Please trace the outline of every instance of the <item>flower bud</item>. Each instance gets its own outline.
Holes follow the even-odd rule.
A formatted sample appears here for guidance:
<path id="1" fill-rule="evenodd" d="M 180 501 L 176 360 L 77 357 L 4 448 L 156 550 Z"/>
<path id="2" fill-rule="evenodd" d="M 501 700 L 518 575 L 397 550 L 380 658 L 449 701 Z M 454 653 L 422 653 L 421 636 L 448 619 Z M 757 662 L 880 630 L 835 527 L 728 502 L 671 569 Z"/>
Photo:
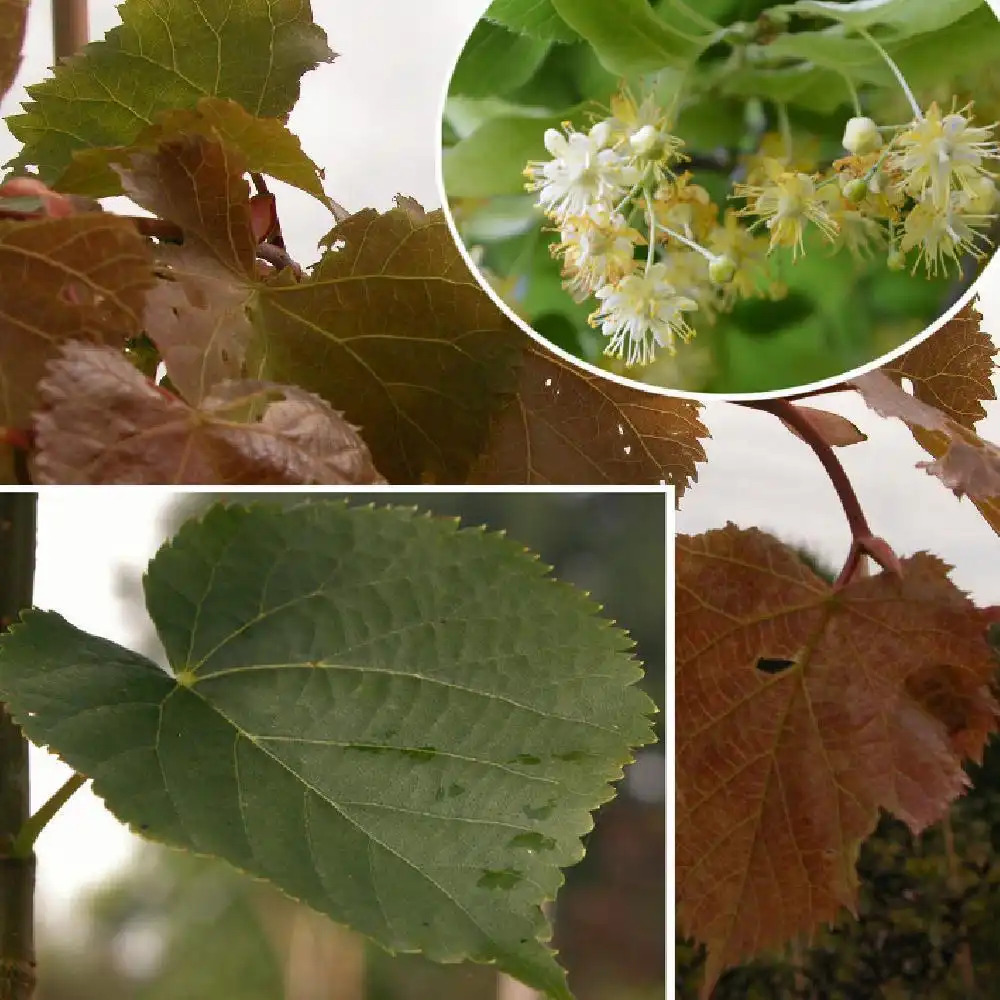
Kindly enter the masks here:
<path id="1" fill-rule="evenodd" d="M 906 256 L 898 249 L 892 249 L 887 256 L 887 265 L 890 270 L 897 271 L 903 270 L 906 266 Z"/>
<path id="2" fill-rule="evenodd" d="M 988 215 L 992 214 L 997 204 L 998 196 L 997 186 L 991 177 L 982 175 L 974 178 L 967 183 L 965 210 L 974 215 Z"/>
<path id="3" fill-rule="evenodd" d="M 735 263 L 731 257 L 727 255 L 721 255 L 713 258 L 709 264 L 709 276 L 713 283 L 718 284 L 727 284 L 732 281 L 735 276 L 737 268 Z"/>
<path id="4" fill-rule="evenodd" d="M 869 117 L 853 117 L 847 122 L 843 138 L 843 146 L 851 153 L 861 156 L 874 152 L 882 147 L 883 141 L 876 122 Z"/>
<path id="5" fill-rule="evenodd" d="M 630 138 L 630 145 L 633 151 L 640 156 L 648 154 L 655 146 L 659 137 L 658 131 L 653 125 L 647 124 L 638 129 Z"/>
<path id="6" fill-rule="evenodd" d="M 856 205 L 863 201 L 868 194 L 869 190 L 869 186 L 867 180 L 863 178 L 853 178 L 846 183 L 842 188 L 842 192 L 845 198 L 852 204 Z"/>
<path id="7" fill-rule="evenodd" d="M 608 146 L 612 137 L 613 130 L 610 122 L 606 120 L 593 125 L 588 135 L 598 149 L 603 148 Z"/>

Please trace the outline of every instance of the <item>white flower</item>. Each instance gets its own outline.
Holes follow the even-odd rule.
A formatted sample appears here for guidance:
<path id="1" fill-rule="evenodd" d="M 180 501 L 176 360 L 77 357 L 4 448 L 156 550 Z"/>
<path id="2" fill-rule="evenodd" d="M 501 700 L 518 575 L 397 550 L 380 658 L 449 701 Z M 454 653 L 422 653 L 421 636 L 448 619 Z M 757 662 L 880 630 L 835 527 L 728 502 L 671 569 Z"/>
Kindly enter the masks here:
<path id="1" fill-rule="evenodd" d="M 952 191 L 945 205 L 939 205 L 929 190 L 907 216 L 904 225 L 904 234 L 900 242 L 900 249 L 904 254 L 918 247 L 917 267 L 923 260 L 928 275 L 935 275 L 942 269 L 947 272 L 950 260 L 961 271 L 961 255 L 967 254 L 980 259 L 986 254 L 980 244 L 988 244 L 988 237 L 972 228 L 988 226 L 994 216 L 969 212 L 976 198 L 963 191 Z"/>
<path id="2" fill-rule="evenodd" d="M 888 167 L 905 175 L 902 185 L 906 192 L 916 198 L 921 198 L 928 188 L 936 204 L 946 210 L 950 191 L 956 187 L 968 189 L 972 181 L 989 173 L 983 165 L 984 159 L 1000 158 L 1000 146 L 993 138 L 992 127 L 972 126 L 970 117 L 963 112 L 953 112 L 943 116 L 935 102 L 929 108 L 925 117 L 914 122 L 896 138 L 895 144 L 898 148 L 890 155 Z"/>
<path id="3" fill-rule="evenodd" d="M 611 125 L 601 121 L 586 134 L 577 132 L 567 125 L 564 134 L 556 129 L 547 129 L 544 140 L 546 148 L 553 158 L 549 162 L 535 161 L 528 164 L 525 174 L 529 179 L 528 190 L 539 192 L 538 205 L 548 213 L 560 219 L 584 215 L 593 205 L 611 207 L 627 193 L 640 179 L 639 170 L 623 156 L 608 145 L 612 137 Z"/>
<path id="4" fill-rule="evenodd" d="M 657 346 L 675 354 L 675 339 L 689 340 L 693 333 L 683 315 L 684 311 L 697 309 L 697 302 L 679 294 L 667 279 L 668 270 L 665 264 L 653 264 L 646 272 L 629 275 L 616 285 L 606 285 L 595 293 L 603 305 L 589 318 L 592 325 L 601 327 L 602 333 L 611 339 L 604 354 L 624 359 L 628 366 L 647 365 L 654 360 Z"/>
<path id="5" fill-rule="evenodd" d="M 563 257 L 565 285 L 576 301 L 581 302 L 602 286 L 615 283 L 634 269 L 635 244 L 641 241 L 641 235 L 629 227 L 621 214 L 594 207 L 586 215 L 566 219 L 561 232 L 561 242 L 552 248 L 553 255 Z"/>

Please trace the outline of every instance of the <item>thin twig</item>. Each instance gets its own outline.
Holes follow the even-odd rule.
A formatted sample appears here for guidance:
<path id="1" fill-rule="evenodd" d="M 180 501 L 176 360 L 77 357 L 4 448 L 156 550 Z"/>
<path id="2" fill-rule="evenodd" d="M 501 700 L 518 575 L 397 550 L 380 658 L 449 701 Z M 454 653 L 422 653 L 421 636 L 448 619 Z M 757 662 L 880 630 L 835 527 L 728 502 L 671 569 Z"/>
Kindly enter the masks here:
<path id="1" fill-rule="evenodd" d="M 853 537 L 871 536 L 871 530 L 852 484 L 834 450 L 815 427 L 792 402 L 782 399 L 760 401 L 745 401 L 742 405 L 768 412 L 777 417 L 793 428 L 812 449 L 819 459 L 833 484 L 844 510 Z"/>
<path id="2" fill-rule="evenodd" d="M 840 574 L 834 585 L 834 589 L 841 589 L 855 576 L 865 555 L 873 555 L 886 568 L 896 568 L 884 559 L 884 555 L 880 550 L 872 551 L 872 545 L 876 543 L 851 481 L 833 448 L 805 415 L 794 404 L 784 399 L 760 401 L 742 401 L 740 405 L 770 413 L 783 421 L 796 432 L 816 454 L 833 485 L 842 504 L 852 535 L 851 548 Z"/>

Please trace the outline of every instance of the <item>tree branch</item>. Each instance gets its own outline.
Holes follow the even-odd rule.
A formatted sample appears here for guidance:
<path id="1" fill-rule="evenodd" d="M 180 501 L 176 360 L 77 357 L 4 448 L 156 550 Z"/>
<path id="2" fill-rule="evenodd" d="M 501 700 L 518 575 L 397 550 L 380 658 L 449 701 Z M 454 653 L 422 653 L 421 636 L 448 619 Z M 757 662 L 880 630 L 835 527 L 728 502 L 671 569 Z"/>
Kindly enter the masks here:
<path id="1" fill-rule="evenodd" d="M 74 54 L 89 42 L 88 0 L 52 0 L 53 47 L 55 59 L 57 63 Z"/>
<path id="2" fill-rule="evenodd" d="M 759 401 L 741 401 L 740 405 L 770 413 L 783 421 L 799 435 L 818 457 L 833 485 L 842 504 L 852 535 L 852 544 L 840 574 L 834 584 L 834 589 L 840 589 L 852 580 L 861 568 L 863 556 L 868 556 L 889 572 L 900 575 L 902 571 L 898 558 L 886 541 L 873 535 L 852 484 L 834 449 L 798 407 L 787 399 Z"/>
<path id="3" fill-rule="evenodd" d="M 0 1000 L 30 1000 L 34 992 L 35 976 L 33 932 L 34 856 L 16 857 L 12 851 L 15 839 L 29 817 L 28 743 L 4 707 L 0 705 Z M 7 629 L 20 611 L 31 604 L 34 573 L 36 531 L 36 495 L 31 493 L 0 493 L 0 627 Z"/>

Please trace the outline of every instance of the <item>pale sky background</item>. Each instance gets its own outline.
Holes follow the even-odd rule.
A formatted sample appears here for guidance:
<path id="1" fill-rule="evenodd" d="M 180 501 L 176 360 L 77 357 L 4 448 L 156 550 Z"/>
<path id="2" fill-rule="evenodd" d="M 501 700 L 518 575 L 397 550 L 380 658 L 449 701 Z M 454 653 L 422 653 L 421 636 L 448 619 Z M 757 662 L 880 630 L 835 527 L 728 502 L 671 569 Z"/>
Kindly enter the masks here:
<path id="1" fill-rule="evenodd" d="M 349 209 L 389 207 L 396 192 L 411 194 L 430 208 L 441 204 L 435 170 L 439 106 L 450 71 L 467 35 L 485 7 L 483 0 L 436 0 L 431 4 L 400 0 L 368 0 L 360 4 L 313 0 L 314 13 L 341 58 L 305 77 L 302 100 L 289 122 L 311 156 L 327 170 L 326 190 Z M 678 520 L 679 531 L 697 532 L 732 521 L 743 526 L 759 525 L 793 542 L 804 542 L 834 564 L 842 561 L 849 537 L 839 503 L 811 452 L 768 416 L 732 404 L 711 403 L 702 417 L 713 435 L 697 486 L 685 497 Z M 124 619 L 115 587 L 122 566 L 137 576 L 159 543 L 156 518 L 165 497 L 157 490 L 94 491 L 47 489 L 41 499 L 37 605 L 60 611 L 76 624 L 126 645 L 134 636 L 134 626 Z M 968 501 L 957 501 L 941 484 L 913 467 L 923 456 L 904 427 L 869 414 L 857 399 L 835 405 L 870 435 L 870 441 L 840 452 L 876 533 L 884 534 L 902 556 L 926 547 L 955 565 L 954 580 L 982 603 L 1000 603 L 999 541 Z M 78 793 L 39 841 L 40 912 L 66 913 L 74 891 L 105 876 L 128 853 L 130 838 L 88 791 Z M 331 223 L 304 194 L 278 187 L 285 237 L 304 262 Z M 48 3 L 35 0 L 20 83 L 39 80 L 51 59 Z M 1000 264 L 990 266 L 980 285 L 987 330 L 1000 334 Z M 33 795 L 39 805 L 64 779 L 66 770 L 39 752 L 34 758 Z M 102 33 L 118 20 L 111 0 L 90 0 L 92 37 Z M 992 404 L 983 429 L 987 437 L 1000 441 L 1000 405 Z M 17 146 L 0 123 L 0 161 L 13 155 Z M 0 110 L 3 115 L 15 112 L 24 92 L 16 85 Z"/>

